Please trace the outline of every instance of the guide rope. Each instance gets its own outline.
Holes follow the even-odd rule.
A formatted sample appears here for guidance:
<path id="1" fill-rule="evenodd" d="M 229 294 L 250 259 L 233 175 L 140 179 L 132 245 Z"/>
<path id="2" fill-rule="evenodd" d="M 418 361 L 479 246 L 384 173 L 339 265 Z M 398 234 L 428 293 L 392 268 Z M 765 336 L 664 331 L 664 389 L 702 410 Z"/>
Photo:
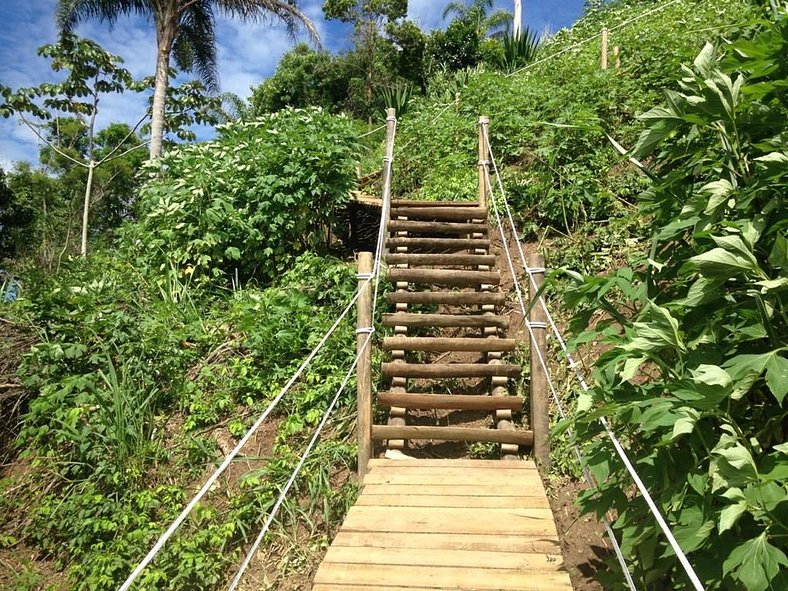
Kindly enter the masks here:
<path id="1" fill-rule="evenodd" d="M 704 587 L 677 541 L 660 511 L 605 417 L 601 417 L 600 421 L 617 454 L 635 483 L 659 526 L 675 553 L 696 591 L 704 591 Z M 528 267 L 513 217 L 503 187 L 502 181 L 490 143 L 486 127 L 481 126 L 487 144 L 502 201 L 519 253 L 524 271 L 530 279 L 532 289 L 537 290 L 538 286 L 533 276 L 534 269 Z M 549 324 L 576 378 L 585 392 L 590 389 L 580 369 L 574 360 L 542 296 L 539 294 L 538 301 L 544 311 Z M 492 198 L 493 206 L 499 224 L 499 228 L 513 278 L 524 315 L 525 315 L 519 282 L 500 223 L 496 200 Z M 536 349 L 540 362 L 548 378 L 552 394 L 561 415 L 565 418 L 566 414 L 549 377 L 550 372 L 538 346 Z M 624 568 L 625 577 L 631 581 L 628 569 Z M 532 327 L 526 325 L 534 342 Z M 616 540 L 613 545 L 620 551 Z M 618 560 L 623 565 L 623 555 Z M 486 176 L 489 180 L 489 171 L 486 170 Z M 612 540 L 616 539 L 609 530 Z"/>

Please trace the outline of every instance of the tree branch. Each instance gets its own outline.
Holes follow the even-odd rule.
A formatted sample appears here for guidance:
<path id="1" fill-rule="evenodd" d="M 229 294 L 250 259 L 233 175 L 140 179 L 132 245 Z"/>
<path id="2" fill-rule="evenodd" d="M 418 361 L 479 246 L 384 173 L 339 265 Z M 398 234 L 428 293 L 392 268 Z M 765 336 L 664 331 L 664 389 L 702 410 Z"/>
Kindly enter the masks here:
<path id="1" fill-rule="evenodd" d="M 18 114 L 20 118 L 35 134 L 38 138 L 57 153 L 72 162 L 84 168 L 88 168 L 87 164 L 79 161 L 65 153 L 59 149 L 47 139 L 43 137 L 33 124 L 30 123 L 20 112 Z"/>
<path id="2" fill-rule="evenodd" d="M 135 125 L 131 130 L 124 138 L 112 151 L 96 164 L 96 167 L 110 160 L 114 153 L 120 149 L 125 143 L 136 131 L 149 115 L 150 111 L 146 111 L 146 112 Z M 119 157 L 123 155 L 128 152 L 124 152 L 124 153 L 116 157 Z"/>

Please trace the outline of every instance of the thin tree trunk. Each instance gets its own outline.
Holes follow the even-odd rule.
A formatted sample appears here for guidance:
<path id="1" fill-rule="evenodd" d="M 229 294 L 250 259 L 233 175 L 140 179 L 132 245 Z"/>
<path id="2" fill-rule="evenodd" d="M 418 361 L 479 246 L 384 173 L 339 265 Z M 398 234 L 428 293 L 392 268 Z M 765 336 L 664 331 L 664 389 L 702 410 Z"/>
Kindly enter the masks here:
<path id="1" fill-rule="evenodd" d="M 522 0 L 514 0 L 514 11 L 513 30 L 513 34 L 515 38 L 519 38 L 521 33 L 522 21 Z"/>
<path id="2" fill-rule="evenodd" d="M 170 51 L 169 46 L 159 49 L 156 68 L 154 94 L 151 119 L 151 129 L 150 160 L 155 160 L 161 156 L 163 140 L 166 96 L 169 82 L 169 63 Z"/>
<path id="3" fill-rule="evenodd" d="M 82 225 L 81 250 L 81 256 L 86 258 L 87 250 L 88 224 L 89 220 L 90 201 L 92 189 L 93 177 L 95 162 L 91 159 L 88 166 L 88 175 L 85 194 Z"/>

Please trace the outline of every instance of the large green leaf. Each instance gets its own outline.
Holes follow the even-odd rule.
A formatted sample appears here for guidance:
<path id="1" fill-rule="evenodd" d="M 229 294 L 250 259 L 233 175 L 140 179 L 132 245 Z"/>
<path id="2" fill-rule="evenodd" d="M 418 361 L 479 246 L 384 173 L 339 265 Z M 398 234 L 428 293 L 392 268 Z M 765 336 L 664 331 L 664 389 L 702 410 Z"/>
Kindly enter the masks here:
<path id="1" fill-rule="evenodd" d="M 764 591 L 769 588 L 772 580 L 778 575 L 781 566 L 788 567 L 788 559 L 783 551 L 769 543 L 766 532 L 764 532 L 756 538 L 748 540 L 734 549 L 723 563 L 723 573 L 730 573 L 742 583 L 748 591 Z"/>

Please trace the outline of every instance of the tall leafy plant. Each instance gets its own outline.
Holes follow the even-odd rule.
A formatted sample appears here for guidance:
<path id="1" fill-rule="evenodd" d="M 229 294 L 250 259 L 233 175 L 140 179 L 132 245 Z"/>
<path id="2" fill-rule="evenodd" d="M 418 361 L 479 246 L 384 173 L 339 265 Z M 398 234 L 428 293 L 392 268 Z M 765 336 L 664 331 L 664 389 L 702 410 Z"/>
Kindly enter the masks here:
<path id="1" fill-rule="evenodd" d="M 741 39 L 718 48 L 707 44 L 690 68 L 684 67 L 678 91 L 667 91 L 665 103 L 640 117 L 647 124 L 633 155 L 639 159 L 652 154 L 657 182 L 642 196 L 641 213 L 654 227 L 652 251 L 638 266 L 605 277 L 587 277 L 568 296 L 569 302 L 585 306 L 575 319 L 575 330 L 586 329 L 593 311 L 605 312 L 607 318 L 581 334 L 580 341 L 599 336 L 608 348 L 596 364 L 593 390 L 580 398 L 575 423 L 578 438 L 585 442 L 588 466 L 600 484 L 581 498 L 583 509 L 601 514 L 613 509 L 619 513 L 615 525 L 637 578 L 648 589 L 687 588 L 689 582 L 644 502 L 633 490 L 630 477 L 601 431 L 598 417 L 606 415 L 707 589 L 788 589 L 788 445 L 786 441 L 788 378 L 788 249 L 785 192 L 788 170 L 786 67 L 784 56 L 788 50 L 788 13 L 783 9 L 741 31 Z M 630 313 L 621 315 L 611 303 L 617 292 Z"/>

